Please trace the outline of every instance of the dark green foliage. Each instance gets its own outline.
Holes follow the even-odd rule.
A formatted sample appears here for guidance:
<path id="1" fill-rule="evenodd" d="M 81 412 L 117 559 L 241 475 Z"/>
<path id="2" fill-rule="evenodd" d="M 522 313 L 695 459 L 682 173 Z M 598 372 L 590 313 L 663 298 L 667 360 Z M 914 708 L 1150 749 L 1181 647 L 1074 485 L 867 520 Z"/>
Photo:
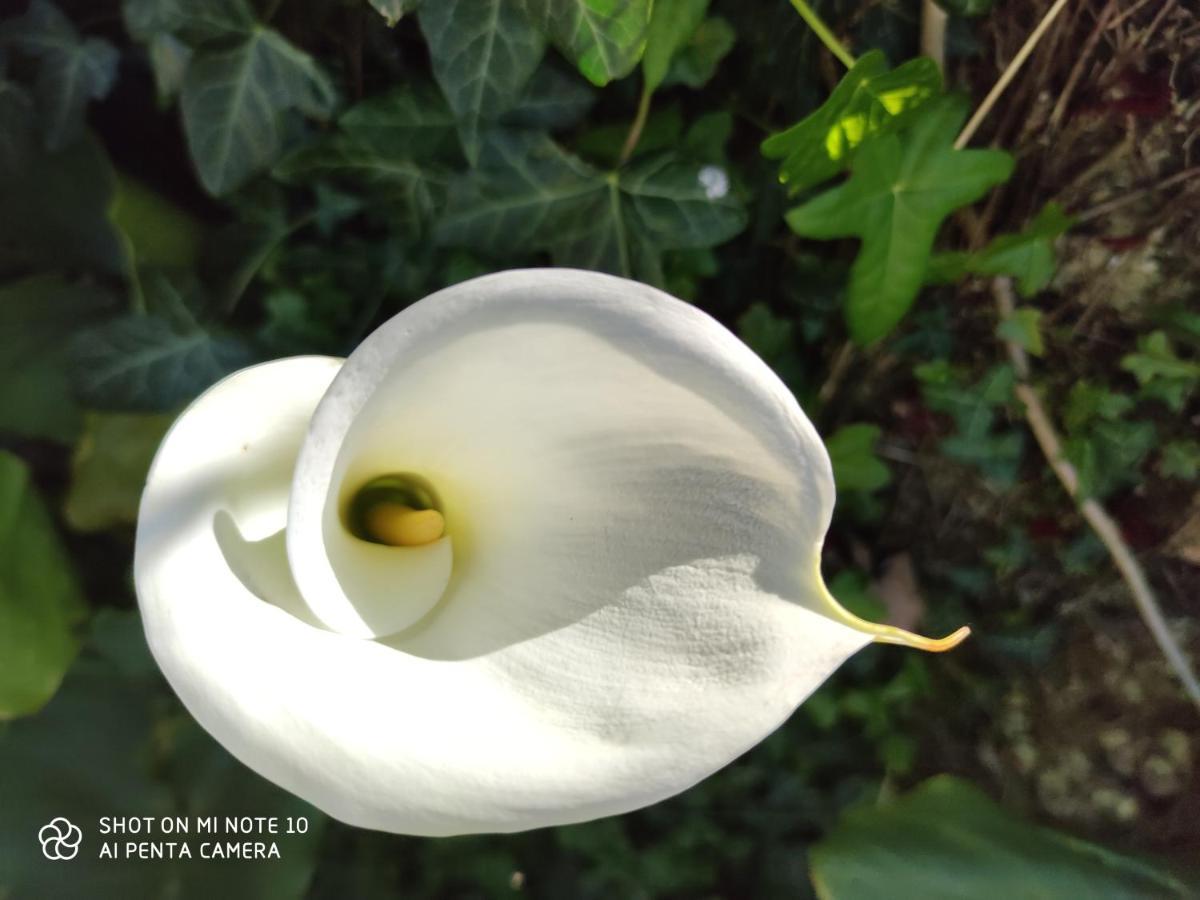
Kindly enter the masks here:
<path id="1" fill-rule="evenodd" d="M 1005 811 L 971 784 L 947 776 L 929 780 L 902 799 L 873 808 L 864 807 L 850 811 L 836 829 L 812 851 L 813 877 L 821 896 L 837 900 L 871 895 L 876 885 L 886 884 L 888 896 L 899 899 L 936 897 L 1015 896 L 1141 898 L 1145 897 L 1182 898 L 1192 894 L 1184 884 L 1139 861 L 1045 829 L 1036 828 Z"/>
<path id="2" fill-rule="evenodd" d="M 96 408 L 150 412 L 163 411 L 179 407 L 224 376 L 252 362 L 254 357 L 248 347 L 236 338 L 217 336 L 198 326 L 180 331 L 164 318 L 146 315 L 120 318 L 80 334 L 75 340 L 72 350 L 77 392 L 82 401 Z"/>
<path id="3" fill-rule="evenodd" d="M 85 110 L 89 101 L 102 98 L 109 92 L 115 79 L 118 56 L 116 48 L 107 41 L 96 37 L 83 38 L 66 16 L 47 0 L 33 0 L 25 16 L 6 25 L 0 35 L 0 45 L 37 59 L 37 70 L 34 85 L 34 98 L 38 106 L 45 147 L 52 151 L 60 150 L 77 140 L 83 132 Z"/>

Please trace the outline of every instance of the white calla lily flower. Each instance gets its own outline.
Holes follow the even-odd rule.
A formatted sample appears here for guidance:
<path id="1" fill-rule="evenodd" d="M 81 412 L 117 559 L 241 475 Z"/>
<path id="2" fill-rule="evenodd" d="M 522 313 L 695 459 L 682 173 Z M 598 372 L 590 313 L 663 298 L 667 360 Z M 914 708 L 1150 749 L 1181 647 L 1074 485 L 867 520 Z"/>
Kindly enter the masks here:
<path id="1" fill-rule="evenodd" d="M 411 306 L 383 325 L 347 359 L 285 358 L 237 372 L 210 389 L 180 416 L 157 453 L 142 500 L 136 544 L 135 581 L 150 648 L 172 686 L 199 723 L 248 766 L 347 824 L 417 835 L 504 832 L 576 822 L 639 808 L 682 791 L 731 761 L 770 733 L 847 658 L 873 639 L 939 650 L 961 641 L 966 629 L 939 642 L 858 620 L 828 595 L 819 573 L 820 550 L 835 500 L 830 460 L 815 430 L 784 385 L 754 353 L 705 313 L 645 285 L 589 272 L 557 269 L 507 272 L 456 285 Z"/>

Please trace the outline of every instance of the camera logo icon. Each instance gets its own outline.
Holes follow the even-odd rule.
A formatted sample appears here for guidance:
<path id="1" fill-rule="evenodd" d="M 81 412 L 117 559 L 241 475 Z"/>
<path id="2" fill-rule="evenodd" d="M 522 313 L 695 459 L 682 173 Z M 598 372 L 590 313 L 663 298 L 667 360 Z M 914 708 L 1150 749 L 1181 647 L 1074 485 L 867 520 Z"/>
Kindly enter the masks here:
<path id="1" fill-rule="evenodd" d="M 47 859 L 64 861 L 73 859 L 77 854 L 81 843 L 82 835 L 81 829 L 63 817 L 56 817 L 38 831 L 38 837 L 43 854 Z"/>

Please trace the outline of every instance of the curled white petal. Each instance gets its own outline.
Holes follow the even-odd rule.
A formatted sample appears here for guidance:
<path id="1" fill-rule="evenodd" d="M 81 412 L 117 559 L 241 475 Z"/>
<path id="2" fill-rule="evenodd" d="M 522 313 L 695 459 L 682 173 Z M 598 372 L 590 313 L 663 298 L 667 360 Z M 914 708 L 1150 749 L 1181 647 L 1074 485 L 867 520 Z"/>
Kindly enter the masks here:
<path id="1" fill-rule="evenodd" d="M 789 392 L 757 357 L 710 317 L 649 287 L 593 273 L 547 270 L 503 273 L 452 287 L 409 308 L 381 327 L 346 361 L 299 357 L 244 370 L 208 391 L 175 424 L 154 462 L 140 513 L 135 574 L 150 646 L 172 685 L 199 722 L 250 767 L 346 822 L 389 831 L 430 835 L 519 830 L 625 812 L 672 795 L 721 767 L 773 731 L 842 661 L 872 639 L 919 641 L 859 622 L 831 601 L 820 580 L 817 564 L 834 497 L 829 456 Z M 414 472 L 436 489 L 446 523 L 447 583 L 390 555 L 395 549 L 363 544 L 345 528 L 346 502 L 371 477 Z M 384 560 L 355 557 L 365 546 Z"/>

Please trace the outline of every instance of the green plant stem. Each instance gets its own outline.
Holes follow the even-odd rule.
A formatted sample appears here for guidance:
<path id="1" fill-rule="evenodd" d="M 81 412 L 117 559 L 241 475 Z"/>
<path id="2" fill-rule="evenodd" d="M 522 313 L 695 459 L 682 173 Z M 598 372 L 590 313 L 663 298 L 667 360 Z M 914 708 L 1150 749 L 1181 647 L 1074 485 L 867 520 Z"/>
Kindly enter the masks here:
<path id="1" fill-rule="evenodd" d="M 816 35 L 829 50 L 848 69 L 853 68 L 856 62 L 855 57 L 846 49 L 805 0 L 790 0 L 793 6 Z"/>
<path id="2" fill-rule="evenodd" d="M 644 86 L 636 113 L 619 156 L 617 167 L 619 168 L 625 165 L 632 156 L 640 139 L 647 120 L 651 104 L 652 92 Z"/>

